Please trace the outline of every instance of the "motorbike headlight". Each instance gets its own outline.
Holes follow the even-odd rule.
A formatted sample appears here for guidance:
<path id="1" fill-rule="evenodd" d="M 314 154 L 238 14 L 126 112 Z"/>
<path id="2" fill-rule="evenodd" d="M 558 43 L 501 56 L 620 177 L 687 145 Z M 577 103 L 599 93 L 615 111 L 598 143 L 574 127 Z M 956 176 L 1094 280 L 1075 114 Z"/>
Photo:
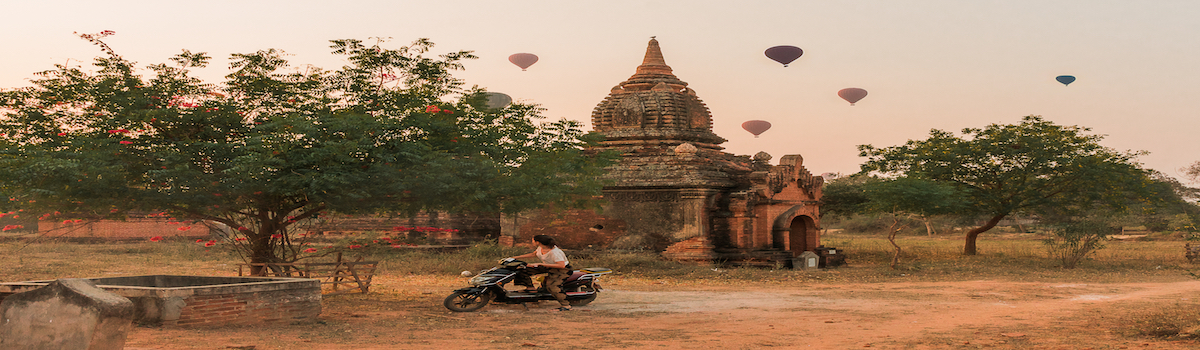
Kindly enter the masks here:
<path id="1" fill-rule="evenodd" d="M 479 285 L 486 284 L 490 278 L 482 275 L 477 275 L 469 279 L 468 283 L 473 286 L 477 286 Z"/>

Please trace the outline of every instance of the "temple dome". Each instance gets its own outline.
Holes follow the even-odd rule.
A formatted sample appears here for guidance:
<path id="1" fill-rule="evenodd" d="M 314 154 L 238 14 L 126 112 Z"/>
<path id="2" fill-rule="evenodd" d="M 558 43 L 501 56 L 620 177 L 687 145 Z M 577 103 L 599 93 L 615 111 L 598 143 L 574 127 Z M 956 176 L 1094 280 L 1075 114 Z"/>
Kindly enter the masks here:
<path id="1" fill-rule="evenodd" d="M 718 145 L 727 141 L 712 132 L 712 117 L 706 106 L 687 85 L 673 74 L 672 69 L 665 63 L 658 40 L 651 38 L 643 62 L 629 79 L 615 86 L 607 97 L 595 107 L 591 116 L 594 130 L 606 136 L 605 144 L 611 145 L 650 140 L 672 143 L 689 142 L 700 148 L 721 149 Z"/>

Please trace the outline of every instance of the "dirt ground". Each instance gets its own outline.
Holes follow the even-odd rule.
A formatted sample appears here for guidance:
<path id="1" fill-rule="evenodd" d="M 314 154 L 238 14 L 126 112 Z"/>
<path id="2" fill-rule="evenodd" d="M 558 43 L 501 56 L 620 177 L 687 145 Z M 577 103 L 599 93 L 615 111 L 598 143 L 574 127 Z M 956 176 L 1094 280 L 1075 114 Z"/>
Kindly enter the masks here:
<path id="1" fill-rule="evenodd" d="M 848 349 L 878 348 L 892 349 L 1198 349 L 1200 343 L 1126 337 L 1117 330 L 1127 314 L 1182 304 L 1193 305 L 1200 299 L 1200 281 L 1106 284 L 1071 284 L 985 281 L 822 285 L 818 288 L 781 285 L 751 286 L 678 286 L 660 282 L 637 283 L 612 278 L 597 301 L 569 312 L 553 311 L 556 304 L 544 302 L 527 309 L 519 305 L 490 305 L 475 313 L 450 313 L 440 303 L 455 286 L 443 281 L 425 281 L 415 278 L 384 285 L 368 296 L 352 295 L 326 297 L 321 321 L 279 326 L 198 329 L 134 328 L 126 345 L 129 350 L 160 349 L 560 349 L 742 349 L 777 348 Z"/>

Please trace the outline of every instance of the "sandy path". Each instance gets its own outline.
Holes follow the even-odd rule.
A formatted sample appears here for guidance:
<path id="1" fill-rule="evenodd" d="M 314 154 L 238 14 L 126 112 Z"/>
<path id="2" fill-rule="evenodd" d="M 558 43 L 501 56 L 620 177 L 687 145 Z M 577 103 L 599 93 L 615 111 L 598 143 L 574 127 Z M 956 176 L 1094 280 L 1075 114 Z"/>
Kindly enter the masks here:
<path id="1" fill-rule="evenodd" d="M 550 302 L 527 309 L 516 305 L 491 305 L 476 313 L 449 313 L 439 305 L 443 295 L 432 292 L 410 300 L 364 306 L 360 311 L 350 307 L 328 307 L 321 324 L 268 327 L 247 332 L 243 329 L 187 330 L 137 328 L 129 341 L 129 349 L 230 348 L 253 346 L 257 349 L 311 348 L 315 349 L 494 348 L 595 349 L 628 348 L 747 349 L 766 348 L 860 349 L 865 348 L 908 349 L 959 349 L 982 348 L 1019 349 L 1200 349 L 1200 344 L 1126 338 L 1111 332 L 1113 323 L 1127 311 L 1134 308 L 1200 300 L 1200 281 L 1122 284 L 1071 284 L 970 281 L 966 282 L 821 285 L 820 289 L 760 286 L 675 290 L 670 286 L 610 288 L 595 303 L 568 313 L 552 312 Z"/>

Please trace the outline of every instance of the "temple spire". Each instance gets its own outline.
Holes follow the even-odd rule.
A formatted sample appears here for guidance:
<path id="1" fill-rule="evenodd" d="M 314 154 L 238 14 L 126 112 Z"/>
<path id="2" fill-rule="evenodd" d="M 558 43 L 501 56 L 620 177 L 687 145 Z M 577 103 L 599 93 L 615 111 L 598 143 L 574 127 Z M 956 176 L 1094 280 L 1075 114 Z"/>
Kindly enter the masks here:
<path id="1" fill-rule="evenodd" d="M 652 36 L 648 44 L 647 50 L 642 63 L 637 69 L 635 76 L 645 74 L 656 74 L 673 75 L 672 70 L 665 62 L 658 41 Z"/>

